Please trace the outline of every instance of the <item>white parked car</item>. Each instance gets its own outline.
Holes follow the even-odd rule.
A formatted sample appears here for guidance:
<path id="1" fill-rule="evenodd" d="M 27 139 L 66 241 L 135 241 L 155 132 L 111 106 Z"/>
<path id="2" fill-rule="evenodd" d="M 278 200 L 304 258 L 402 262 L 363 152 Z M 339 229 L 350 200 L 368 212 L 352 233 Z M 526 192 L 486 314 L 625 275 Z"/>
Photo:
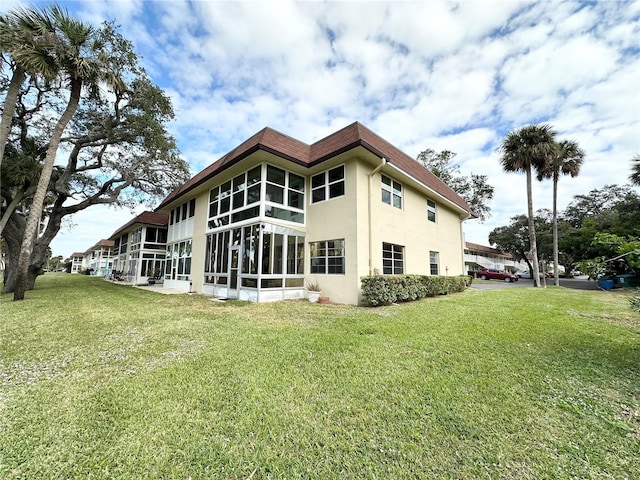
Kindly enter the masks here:
<path id="1" fill-rule="evenodd" d="M 516 272 L 516 276 L 517 276 L 520 278 L 528 278 L 528 279 L 532 278 L 530 273 L 531 272 L 527 270 L 525 271 L 520 271 Z"/>

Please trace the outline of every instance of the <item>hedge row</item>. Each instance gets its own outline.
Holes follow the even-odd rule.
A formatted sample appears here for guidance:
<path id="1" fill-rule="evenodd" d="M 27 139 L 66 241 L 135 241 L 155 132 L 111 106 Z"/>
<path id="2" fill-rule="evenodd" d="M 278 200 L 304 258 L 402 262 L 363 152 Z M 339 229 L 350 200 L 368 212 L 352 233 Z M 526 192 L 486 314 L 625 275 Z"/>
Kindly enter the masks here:
<path id="1" fill-rule="evenodd" d="M 468 276 L 451 277 L 445 276 L 405 275 L 389 276 L 376 275 L 361 277 L 363 301 L 366 305 L 375 306 L 389 305 L 394 303 L 412 301 L 427 297 L 464 291 L 472 283 L 472 277 Z"/>

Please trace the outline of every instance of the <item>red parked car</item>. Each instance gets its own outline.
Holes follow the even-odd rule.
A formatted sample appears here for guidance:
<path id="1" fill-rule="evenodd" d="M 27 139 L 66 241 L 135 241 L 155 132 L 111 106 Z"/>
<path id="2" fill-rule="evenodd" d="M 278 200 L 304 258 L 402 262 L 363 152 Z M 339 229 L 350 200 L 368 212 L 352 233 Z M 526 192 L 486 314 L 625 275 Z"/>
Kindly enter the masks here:
<path id="1" fill-rule="evenodd" d="M 484 280 L 488 280 L 493 279 L 502 280 L 508 283 L 514 281 L 518 281 L 518 277 L 515 275 L 508 272 L 502 270 L 490 269 L 479 270 L 476 274 L 477 278 Z"/>

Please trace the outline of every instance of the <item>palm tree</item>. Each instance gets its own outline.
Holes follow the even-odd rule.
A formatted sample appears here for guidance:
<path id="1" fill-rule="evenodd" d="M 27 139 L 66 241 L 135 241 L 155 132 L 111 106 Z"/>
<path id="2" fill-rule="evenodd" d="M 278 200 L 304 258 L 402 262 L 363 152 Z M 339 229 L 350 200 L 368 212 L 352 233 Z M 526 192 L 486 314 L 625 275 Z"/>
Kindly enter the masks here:
<path id="1" fill-rule="evenodd" d="M 78 108 L 83 87 L 89 88 L 92 93 L 96 92 L 101 81 L 106 79 L 112 83 L 125 84 L 113 71 L 117 62 L 107 49 L 103 39 L 91 26 L 69 16 L 67 11 L 53 5 L 48 9 L 35 13 L 30 10 L 19 11 L 15 14 L 35 15 L 42 23 L 50 26 L 46 41 L 45 54 L 55 60 L 55 68 L 58 78 L 63 81 L 69 90 L 69 96 L 65 109 L 51 132 L 44 162 L 27 220 L 19 256 L 19 266 L 18 279 L 14 293 L 14 300 L 23 300 L 25 291 L 28 287 L 28 272 L 32 250 L 38 232 L 47 192 L 54 167 L 56 155 L 63 132 Z"/>
<path id="2" fill-rule="evenodd" d="M 527 185 L 528 217 L 530 246 L 532 258 L 534 284 L 537 288 L 540 284 L 540 279 L 536 238 L 534 220 L 532 194 L 532 170 L 539 171 L 544 169 L 546 164 L 554 157 L 557 147 L 555 140 L 556 132 L 549 124 L 532 124 L 510 132 L 504 137 L 498 149 L 502 156 L 500 162 L 505 172 L 525 172 Z"/>
<path id="3" fill-rule="evenodd" d="M 12 118 L 15 108 L 19 90 L 27 75 L 40 77 L 47 81 L 54 79 L 59 71 L 54 57 L 49 52 L 50 41 L 55 31 L 55 27 L 52 21 L 54 9 L 59 11 L 58 7 L 52 7 L 49 11 L 45 10 L 40 11 L 20 8 L 6 14 L 0 15 L 0 50 L 1 60 L 13 66 L 13 71 L 5 99 L 0 124 L 0 166 L 4 157 L 4 153 L 11 129 Z"/>
<path id="4" fill-rule="evenodd" d="M 632 183 L 636 185 L 640 186 L 640 155 L 637 155 L 631 159 L 632 163 L 633 163 L 632 168 L 632 172 L 629 178 L 631 182 Z"/>
<path id="5" fill-rule="evenodd" d="M 558 234 L 557 217 L 557 200 L 558 182 L 560 174 L 574 177 L 578 176 L 585 154 L 576 141 L 564 140 L 557 143 L 557 153 L 543 168 L 538 171 L 537 179 L 541 181 L 544 178 L 552 178 L 553 182 L 553 251 L 554 273 L 554 282 L 556 286 L 560 286 L 558 265 L 559 263 Z"/>

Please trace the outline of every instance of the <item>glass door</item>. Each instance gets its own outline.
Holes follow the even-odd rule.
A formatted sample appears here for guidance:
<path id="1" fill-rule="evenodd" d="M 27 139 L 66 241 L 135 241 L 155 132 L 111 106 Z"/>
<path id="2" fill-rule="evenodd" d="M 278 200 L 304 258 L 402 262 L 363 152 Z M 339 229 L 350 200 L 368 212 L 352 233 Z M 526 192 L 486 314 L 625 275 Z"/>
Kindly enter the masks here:
<path id="1" fill-rule="evenodd" d="M 228 293 L 227 295 L 229 299 L 238 299 L 238 280 L 240 249 L 240 245 L 234 245 L 230 247 L 229 266 L 229 276 Z"/>

